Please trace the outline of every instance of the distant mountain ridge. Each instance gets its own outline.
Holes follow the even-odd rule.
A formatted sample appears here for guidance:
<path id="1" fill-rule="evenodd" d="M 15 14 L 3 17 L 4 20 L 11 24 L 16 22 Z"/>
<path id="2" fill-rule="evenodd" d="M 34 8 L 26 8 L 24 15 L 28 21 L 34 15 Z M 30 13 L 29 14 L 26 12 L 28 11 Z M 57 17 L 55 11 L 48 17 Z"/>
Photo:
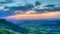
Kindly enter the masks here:
<path id="1" fill-rule="evenodd" d="M 13 21 L 15 24 L 26 27 L 32 26 L 36 26 L 36 25 L 40 27 L 41 26 L 52 26 L 50 27 L 55 26 L 60 26 L 60 20 L 17 20 Z M 11 22 L 12 22 L 12 21 L 11 20 Z"/>
<path id="2" fill-rule="evenodd" d="M 8 29 L 10 29 L 14 31 L 19 32 L 23 34 L 33 33 L 31 34 L 35 33 L 33 34 L 38 33 L 42 33 L 47 32 L 48 33 L 53 33 L 51 32 L 57 33 L 55 32 L 60 32 L 60 20 L 20 20 L 14 21 L 13 19 L 14 23 L 11 21 L 7 21 L 4 19 L 0 19 L 0 25 Z M 27 28 L 27 29 L 26 30 L 26 28 Z M 32 32 L 32 30 L 33 30 L 33 31 Z M 45 32 L 43 32 L 42 31 L 43 31 Z M 59 34 L 60 34 L 60 33 L 59 33 Z"/>

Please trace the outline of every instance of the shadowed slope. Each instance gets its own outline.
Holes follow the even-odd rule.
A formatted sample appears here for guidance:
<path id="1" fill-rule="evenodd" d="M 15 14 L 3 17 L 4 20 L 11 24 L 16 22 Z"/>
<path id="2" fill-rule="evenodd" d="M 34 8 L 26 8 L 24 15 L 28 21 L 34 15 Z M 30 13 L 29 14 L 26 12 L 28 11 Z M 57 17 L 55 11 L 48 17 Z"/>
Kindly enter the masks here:
<path id="1" fill-rule="evenodd" d="M 25 34 L 29 33 L 28 32 L 27 29 L 23 28 L 20 27 L 14 24 L 10 23 L 3 19 L 0 19 L 0 26 L 5 27 L 5 28 L 10 29 L 14 31 L 19 32 Z"/>

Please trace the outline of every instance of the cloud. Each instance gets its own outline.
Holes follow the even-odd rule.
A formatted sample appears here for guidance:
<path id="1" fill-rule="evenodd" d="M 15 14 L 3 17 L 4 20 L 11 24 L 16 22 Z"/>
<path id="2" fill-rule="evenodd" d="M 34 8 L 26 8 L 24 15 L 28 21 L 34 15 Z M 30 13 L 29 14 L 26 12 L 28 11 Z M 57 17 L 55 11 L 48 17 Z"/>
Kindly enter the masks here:
<path id="1" fill-rule="evenodd" d="M 28 10 L 30 11 L 26 11 L 25 14 L 36 14 L 36 11 L 32 10 Z"/>
<path id="2" fill-rule="evenodd" d="M 44 19 L 49 19 L 56 18 L 60 18 L 59 14 L 60 16 L 60 12 L 45 12 L 47 13 L 37 14 L 21 14 L 10 16 L 4 17 L 10 19 L 22 20 L 33 20 Z"/>
<path id="3" fill-rule="evenodd" d="M 6 6 L 0 5 L 0 10 L 3 10 L 5 7 Z"/>
<path id="4" fill-rule="evenodd" d="M 15 15 L 15 14 L 23 14 L 24 13 L 24 14 L 27 13 L 27 14 L 31 14 L 32 13 L 34 14 L 34 13 L 37 13 L 38 14 L 39 13 L 40 14 L 40 13 L 45 13 L 45 12 L 55 12 L 55 11 L 59 11 L 60 12 L 60 7 L 55 7 L 55 4 L 52 3 L 51 5 L 49 3 L 48 6 L 52 8 L 51 10 L 44 8 L 43 9 L 38 9 L 38 8 L 41 8 L 41 6 L 38 5 L 42 5 L 42 7 L 45 6 L 46 4 L 44 4 L 44 1 L 43 4 L 38 1 L 33 3 L 34 3 L 36 6 L 34 6 L 33 4 L 30 4 L 30 2 L 28 1 L 27 2 L 29 2 L 29 4 L 24 4 L 24 1 L 22 2 L 17 0 L 8 0 L 6 1 L 4 0 L 2 1 L 0 0 L 0 3 L 5 6 L 0 6 L 0 10 L 2 10 L 2 11 L 0 11 L 0 16 L 10 16 L 10 15 Z M 36 6 L 39 6 L 38 8 L 35 9 Z M 20 5 L 20 2 L 21 2 L 21 4 L 24 4 L 23 6 L 22 5 Z M 53 9 L 52 7 L 54 7 Z M 32 9 L 32 8 L 34 8 Z M 16 10 L 18 10 L 16 11 Z M 35 0 L 34 0 L 35 1 Z M 48 3 L 48 2 L 47 2 Z M 2 10 L 3 9 L 3 10 Z M 32 11 L 33 10 L 33 11 Z"/>
<path id="5" fill-rule="evenodd" d="M 55 6 L 54 11 L 60 11 L 60 7 L 56 7 Z"/>
<path id="6" fill-rule="evenodd" d="M 45 8 L 45 10 L 50 11 L 60 11 L 60 7 L 58 7 L 54 4 L 49 4 L 44 6 Z"/>
<path id="7" fill-rule="evenodd" d="M 15 13 L 14 12 L 16 11 L 11 11 L 10 9 L 3 9 L 5 10 L 0 10 L 0 17 L 8 16 L 15 15 Z"/>
<path id="8" fill-rule="evenodd" d="M 46 7 L 55 7 L 55 5 L 53 4 L 49 4 L 49 5 L 44 6 Z"/>
<path id="9" fill-rule="evenodd" d="M 2 0 L 4 1 L 0 1 L 0 4 L 6 4 L 14 2 L 11 0 Z"/>
<path id="10" fill-rule="evenodd" d="M 34 7 L 33 6 L 32 4 L 28 4 L 24 6 L 12 6 L 10 7 L 8 6 L 4 8 L 10 8 L 12 10 L 18 10 L 25 11 L 30 10 Z"/>
<path id="11" fill-rule="evenodd" d="M 38 6 L 42 4 L 38 1 L 36 1 L 35 4 L 35 6 Z"/>
<path id="12" fill-rule="evenodd" d="M 15 13 L 18 14 L 36 14 L 36 11 L 32 10 L 27 11 L 23 12 L 25 11 L 16 10 Z"/>
<path id="13" fill-rule="evenodd" d="M 23 14 L 25 12 L 18 10 L 17 11 L 16 9 L 15 14 Z"/>

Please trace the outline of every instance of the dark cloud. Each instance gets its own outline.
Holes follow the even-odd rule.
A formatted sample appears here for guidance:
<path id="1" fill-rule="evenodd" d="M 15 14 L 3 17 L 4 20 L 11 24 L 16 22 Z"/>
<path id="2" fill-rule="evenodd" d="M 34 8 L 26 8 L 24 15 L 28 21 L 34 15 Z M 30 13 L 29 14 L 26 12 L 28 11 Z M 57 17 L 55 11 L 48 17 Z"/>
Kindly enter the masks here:
<path id="1" fill-rule="evenodd" d="M 7 8 L 11 10 L 7 13 L 12 14 L 16 14 L 14 13 L 16 10 L 20 10 L 26 12 L 24 11 L 33 10 L 31 9 L 35 7 L 31 4 L 28 4 L 24 6 L 15 6 L 9 7 L 5 7 L 5 10 Z M 60 11 L 60 7 L 55 7 L 55 5 L 48 5 L 50 7 L 48 7 L 44 9 L 33 9 L 37 12 L 35 13 L 43 13 L 47 11 L 50 12 L 56 11 Z M 50 9 L 47 9 L 48 8 Z M 12 10 L 13 10 L 13 11 L 12 12 Z M 46 5 L 46 6 L 47 6 L 47 5 Z"/>
<path id="2" fill-rule="evenodd" d="M 51 4 L 44 6 L 46 8 L 43 10 L 50 11 L 60 11 L 60 7 L 56 7 L 56 5 L 52 4 Z"/>
<path id="3" fill-rule="evenodd" d="M 5 0 L 7 1 L 1 1 L 0 4 L 6 4 L 14 2 L 11 0 Z"/>
<path id="4" fill-rule="evenodd" d="M 10 6 L 5 6 L 4 10 L 5 9 L 11 9 L 7 11 L 2 10 L 2 12 L 0 9 L 0 16 L 6 16 L 15 15 L 15 11 L 18 10 L 25 11 L 32 10 L 32 8 L 34 8 L 34 5 L 30 4 L 26 4 L 25 6 L 14 6 L 8 7 Z M 43 7 L 47 7 L 45 9 L 33 9 L 37 12 L 35 13 L 44 13 L 46 11 L 50 12 L 48 11 L 52 12 L 53 11 L 60 11 L 60 7 L 56 7 L 54 4 L 50 4 Z M 37 1 L 35 4 L 36 6 L 41 5 L 41 3 Z"/>
<path id="5" fill-rule="evenodd" d="M 55 6 L 54 11 L 60 11 L 60 7 L 56 7 Z"/>
<path id="6" fill-rule="evenodd" d="M 28 4 L 24 6 L 14 6 L 8 7 L 10 6 L 4 6 L 6 7 L 2 10 L 0 10 L 0 15 L 1 17 L 6 16 L 15 15 L 15 11 L 17 10 L 26 11 L 30 10 L 34 7 L 33 6 L 32 4 Z M 10 9 L 5 11 L 4 10 L 4 9 Z"/>
<path id="7" fill-rule="evenodd" d="M 50 4 L 43 7 L 46 7 L 49 11 L 54 9 L 55 7 L 55 5 L 54 4 Z"/>
<path id="8" fill-rule="evenodd" d="M 5 8 L 10 8 L 12 10 L 21 10 L 22 11 L 33 10 L 31 9 L 37 6 L 41 5 L 42 4 L 38 1 L 36 1 L 35 4 L 35 6 L 32 4 L 27 4 L 24 6 L 17 6 L 7 7 Z"/>
<path id="9" fill-rule="evenodd" d="M 55 5 L 53 4 L 49 4 L 51 5 L 47 5 L 44 7 L 55 7 Z"/>
<path id="10" fill-rule="evenodd" d="M 18 6 L 6 7 L 4 8 L 10 8 L 10 10 L 18 10 L 25 11 L 30 10 L 34 7 L 33 6 L 32 4 L 28 4 L 24 6 Z"/>
<path id="11" fill-rule="evenodd" d="M 42 4 L 38 1 L 36 1 L 35 4 L 35 6 L 41 5 Z"/>
<path id="12" fill-rule="evenodd" d="M 38 13 L 50 12 L 53 12 L 60 11 L 60 7 L 55 7 L 51 9 L 45 9 L 47 8 L 43 9 L 36 9 L 34 10 Z"/>

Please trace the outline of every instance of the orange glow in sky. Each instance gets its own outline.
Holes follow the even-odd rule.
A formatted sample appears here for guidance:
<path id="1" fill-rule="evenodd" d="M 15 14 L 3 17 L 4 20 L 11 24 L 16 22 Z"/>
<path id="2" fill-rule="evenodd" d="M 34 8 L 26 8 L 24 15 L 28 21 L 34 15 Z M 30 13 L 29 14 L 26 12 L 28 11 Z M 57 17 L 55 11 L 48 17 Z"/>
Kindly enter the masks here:
<path id="1" fill-rule="evenodd" d="M 52 18 L 60 18 L 59 14 L 60 16 L 60 12 L 45 12 L 47 13 L 35 14 L 26 14 L 28 13 L 24 14 L 20 14 L 11 16 L 7 16 L 6 18 L 15 19 L 19 19 L 17 20 L 22 19 L 41 19 Z"/>

